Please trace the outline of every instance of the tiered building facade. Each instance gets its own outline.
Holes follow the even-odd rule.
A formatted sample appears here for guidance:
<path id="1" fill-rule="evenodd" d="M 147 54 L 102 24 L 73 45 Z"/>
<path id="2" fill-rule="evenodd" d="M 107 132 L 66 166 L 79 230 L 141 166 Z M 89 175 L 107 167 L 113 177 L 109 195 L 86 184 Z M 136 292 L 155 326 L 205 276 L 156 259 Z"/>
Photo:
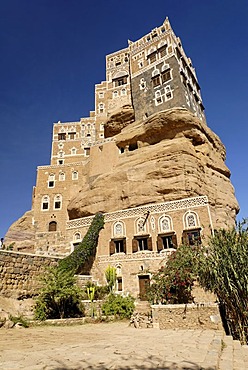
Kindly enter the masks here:
<path id="1" fill-rule="evenodd" d="M 36 185 L 33 192 L 33 224 L 36 230 L 35 243 L 36 253 L 64 255 L 70 253 L 82 239 L 90 224 L 92 217 L 69 220 L 67 206 L 89 177 L 101 173 L 104 159 L 104 167 L 111 167 L 125 149 L 117 147 L 113 138 L 104 138 L 104 125 L 109 118 L 121 109 L 126 107 L 133 108 L 136 121 L 141 121 L 157 112 L 175 107 L 185 107 L 205 123 L 204 109 L 196 74 L 191 61 L 185 54 L 179 38 L 175 36 L 167 18 L 162 25 L 135 42 L 128 41 L 128 47 L 106 56 L 106 80 L 95 86 L 95 111 L 91 112 L 89 117 L 82 118 L 77 122 L 58 122 L 54 124 L 50 165 L 38 167 Z M 117 290 L 125 293 L 129 292 L 142 296 L 149 281 L 151 272 L 159 268 L 168 252 L 177 247 L 182 241 L 191 245 L 201 242 L 202 237 L 212 234 L 213 228 L 207 196 L 203 194 L 202 196 L 157 204 L 152 204 L 105 214 L 105 226 L 100 235 L 95 263 L 91 272 L 94 279 L 104 284 L 104 272 L 109 263 L 117 268 Z"/>

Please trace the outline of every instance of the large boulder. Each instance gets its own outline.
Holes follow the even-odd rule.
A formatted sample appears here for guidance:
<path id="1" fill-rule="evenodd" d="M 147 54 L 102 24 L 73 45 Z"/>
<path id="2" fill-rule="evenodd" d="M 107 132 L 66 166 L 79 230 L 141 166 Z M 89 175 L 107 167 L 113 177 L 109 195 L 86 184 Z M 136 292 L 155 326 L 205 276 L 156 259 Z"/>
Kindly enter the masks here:
<path id="1" fill-rule="evenodd" d="M 85 183 L 68 205 L 68 211 L 70 219 L 92 215 L 99 211 L 108 212 L 146 204 L 173 200 L 202 195 L 207 195 L 209 199 L 214 227 L 225 227 L 234 225 L 236 216 L 239 208 L 230 179 L 230 172 L 225 163 L 225 148 L 218 136 L 204 123 L 187 110 L 183 108 L 175 108 L 152 115 L 144 121 L 136 121 L 123 128 L 120 133 L 116 135 L 114 139 L 122 154 L 119 154 L 114 166 L 110 169 L 106 166 L 107 170 Z"/>
<path id="2" fill-rule="evenodd" d="M 34 252 L 35 240 L 35 228 L 33 224 L 33 210 L 25 212 L 25 214 L 12 224 L 6 234 L 4 240 L 4 246 L 6 249 L 10 248 L 16 250 L 24 252 Z"/>

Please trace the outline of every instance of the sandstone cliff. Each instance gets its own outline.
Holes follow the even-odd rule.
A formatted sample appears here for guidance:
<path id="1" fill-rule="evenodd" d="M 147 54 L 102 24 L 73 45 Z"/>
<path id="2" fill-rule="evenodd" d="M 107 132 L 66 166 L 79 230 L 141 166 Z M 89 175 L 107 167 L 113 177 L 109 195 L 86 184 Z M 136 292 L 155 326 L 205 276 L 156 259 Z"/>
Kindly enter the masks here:
<path id="1" fill-rule="evenodd" d="M 4 245 L 6 249 L 13 243 L 13 249 L 16 250 L 26 252 L 33 252 L 35 243 L 35 229 L 32 222 L 33 212 L 28 210 L 24 215 L 11 225 L 4 239 Z"/>
<path id="2" fill-rule="evenodd" d="M 69 218 L 76 218 L 94 214 L 98 211 L 107 212 L 151 203 L 167 201 L 201 195 L 207 195 L 210 202 L 214 227 L 224 227 L 234 225 L 235 218 L 239 208 L 230 179 L 230 172 L 225 163 L 225 148 L 216 134 L 194 115 L 184 108 L 175 108 L 152 115 L 144 121 L 136 121 L 123 128 L 123 123 L 117 120 L 115 124 L 117 133 L 119 123 L 122 129 L 120 133 L 114 136 L 115 142 L 122 154 L 118 154 L 118 158 L 111 167 L 101 164 L 102 171 L 93 177 L 89 177 L 79 193 L 72 200 L 68 206 Z M 107 122 L 106 129 L 110 137 L 110 131 Z"/>

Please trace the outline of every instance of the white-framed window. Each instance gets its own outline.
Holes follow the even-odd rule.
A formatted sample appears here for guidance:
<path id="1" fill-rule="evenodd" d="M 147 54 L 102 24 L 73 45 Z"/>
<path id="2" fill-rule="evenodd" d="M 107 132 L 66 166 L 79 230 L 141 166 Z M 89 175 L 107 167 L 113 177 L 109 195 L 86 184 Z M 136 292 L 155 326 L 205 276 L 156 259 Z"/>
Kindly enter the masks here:
<path id="1" fill-rule="evenodd" d="M 121 237 L 125 235 L 125 226 L 123 222 L 121 221 L 116 222 L 113 226 L 113 236 L 116 237 Z"/>
<path id="2" fill-rule="evenodd" d="M 100 131 L 104 131 L 104 124 L 102 122 L 100 125 Z"/>
<path id="3" fill-rule="evenodd" d="M 173 95 L 170 85 L 169 85 L 165 87 L 165 99 L 168 100 L 172 99 L 173 97 Z"/>
<path id="4" fill-rule="evenodd" d="M 41 208 L 43 211 L 49 210 L 50 200 L 49 196 L 48 195 L 45 195 L 42 197 Z"/>
<path id="5" fill-rule="evenodd" d="M 58 153 L 58 157 L 61 158 L 63 158 L 65 153 L 63 152 L 65 151 L 60 150 Z"/>
<path id="6" fill-rule="evenodd" d="M 172 221 L 170 217 L 164 215 L 159 218 L 159 229 L 161 233 L 165 233 L 173 230 L 172 223 Z"/>
<path id="7" fill-rule="evenodd" d="M 118 91 L 116 90 L 114 91 L 113 92 L 113 98 L 118 98 Z"/>
<path id="8" fill-rule="evenodd" d="M 65 181 L 65 173 L 64 172 L 60 172 L 59 175 L 59 181 Z"/>
<path id="9" fill-rule="evenodd" d="M 144 90 L 146 87 L 146 82 L 144 78 L 141 78 L 140 81 L 139 85 L 140 89 L 140 90 Z"/>
<path id="10" fill-rule="evenodd" d="M 146 231 L 146 219 L 144 217 L 140 217 L 140 218 L 136 220 L 136 233 L 139 234 L 144 234 Z"/>
<path id="11" fill-rule="evenodd" d="M 163 99 L 160 91 L 159 90 L 155 92 L 155 104 L 156 106 L 161 104 L 163 103 Z"/>
<path id="12" fill-rule="evenodd" d="M 100 114 L 104 113 L 105 107 L 104 103 L 99 103 L 98 106 L 98 110 L 99 114 Z"/>
<path id="13" fill-rule="evenodd" d="M 104 98 L 104 92 L 99 92 L 98 95 L 99 98 L 102 99 Z"/>
<path id="14" fill-rule="evenodd" d="M 127 91 L 126 88 L 122 88 L 124 89 L 121 89 L 121 95 L 123 96 L 127 95 Z"/>
<path id="15" fill-rule="evenodd" d="M 57 161 L 58 166 L 59 165 L 63 165 L 64 163 L 64 159 L 60 159 L 58 160 Z"/>
<path id="16" fill-rule="evenodd" d="M 49 174 L 48 179 L 48 186 L 49 188 L 53 188 L 55 185 L 55 174 Z"/>
<path id="17" fill-rule="evenodd" d="M 78 180 L 78 171 L 73 171 L 72 174 L 72 180 Z"/>
<path id="18" fill-rule="evenodd" d="M 184 229 L 196 228 L 199 227 L 199 218 L 197 213 L 196 212 L 188 211 L 184 216 Z"/>
<path id="19" fill-rule="evenodd" d="M 76 155 L 77 149 L 73 147 L 72 149 L 71 147 L 71 155 Z"/>
<path id="20" fill-rule="evenodd" d="M 60 210 L 62 207 L 62 196 L 60 194 L 56 194 L 58 195 L 55 195 L 54 200 L 54 210 Z"/>

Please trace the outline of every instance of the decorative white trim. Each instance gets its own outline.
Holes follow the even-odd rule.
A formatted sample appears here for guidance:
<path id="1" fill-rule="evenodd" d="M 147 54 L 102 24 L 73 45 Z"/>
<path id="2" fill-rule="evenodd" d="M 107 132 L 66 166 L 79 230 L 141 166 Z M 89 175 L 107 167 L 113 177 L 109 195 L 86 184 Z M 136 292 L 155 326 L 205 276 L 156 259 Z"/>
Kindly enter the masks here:
<path id="1" fill-rule="evenodd" d="M 190 209 L 198 207 L 204 207 L 208 205 L 208 200 L 207 196 L 201 196 L 197 197 L 187 198 L 179 200 L 160 203 L 152 204 L 123 210 L 119 210 L 114 212 L 104 214 L 104 218 L 105 222 L 111 222 L 121 220 L 128 218 L 135 218 L 144 216 L 148 211 L 152 214 L 165 213 L 172 211 L 187 209 L 185 210 Z M 81 227 L 89 227 L 94 217 L 95 216 L 90 216 L 86 217 L 67 221 L 67 229 L 71 229 Z"/>

